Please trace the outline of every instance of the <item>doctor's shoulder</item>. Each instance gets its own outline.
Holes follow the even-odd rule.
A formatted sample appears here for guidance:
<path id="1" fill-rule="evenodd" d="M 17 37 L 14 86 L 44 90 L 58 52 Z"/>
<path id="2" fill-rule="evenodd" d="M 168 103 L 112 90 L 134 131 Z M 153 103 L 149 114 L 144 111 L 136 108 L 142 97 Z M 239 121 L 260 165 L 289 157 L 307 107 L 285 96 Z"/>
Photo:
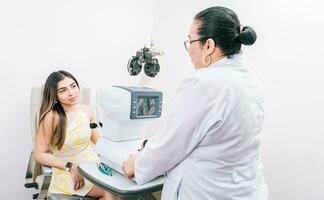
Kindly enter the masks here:
<path id="1" fill-rule="evenodd" d="M 196 74 L 195 72 L 188 80 L 195 81 L 193 82 L 204 84 L 211 85 L 209 84 L 216 85 L 223 85 L 229 82 L 230 76 L 231 76 L 228 72 L 228 70 L 224 70 L 224 68 L 208 68 L 210 69 L 202 70 L 198 70 Z"/>

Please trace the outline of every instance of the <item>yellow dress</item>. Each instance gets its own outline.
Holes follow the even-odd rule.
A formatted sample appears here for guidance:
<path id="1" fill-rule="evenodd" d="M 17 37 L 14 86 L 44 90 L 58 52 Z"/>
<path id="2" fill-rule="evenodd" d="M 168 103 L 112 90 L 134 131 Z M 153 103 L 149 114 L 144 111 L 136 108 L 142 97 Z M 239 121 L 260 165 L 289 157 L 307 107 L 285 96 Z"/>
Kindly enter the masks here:
<path id="1" fill-rule="evenodd" d="M 80 163 L 86 161 L 94 161 L 99 159 L 98 155 L 95 153 L 93 144 L 90 139 L 91 135 L 90 123 L 86 113 L 80 108 L 75 117 L 67 128 L 66 137 L 63 146 L 59 151 L 56 147 L 51 147 L 51 150 L 54 155 L 66 161 L 69 161 L 73 163 Z M 51 194 L 54 193 L 61 193 L 61 194 L 85 196 L 89 192 L 93 186 L 93 184 L 84 178 L 85 185 L 77 191 L 74 191 L 74 186 L 72 178 L 71 173 L 57 168 L 53 168 L 52 176 L 51 181 L 48 192 Z"/>

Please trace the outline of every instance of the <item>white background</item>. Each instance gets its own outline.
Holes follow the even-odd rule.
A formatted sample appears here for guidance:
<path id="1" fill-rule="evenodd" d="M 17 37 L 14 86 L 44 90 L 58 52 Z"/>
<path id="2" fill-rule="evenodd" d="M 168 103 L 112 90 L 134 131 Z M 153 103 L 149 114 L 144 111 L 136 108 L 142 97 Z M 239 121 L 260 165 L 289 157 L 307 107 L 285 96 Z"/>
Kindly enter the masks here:
<path id="1" fill-rule="evenodd" d="M 32 86 L 43 84 L 48 74 L 54 70 L 65 69 L 75 75 L 81 84 L 91 87 L 93 94 L 91 102 L 95 102 L 95 90 L 105 85 L 119 84 L 128 85 L 141 82 L 163 91 L 166 105 L 172 100 L 172 95 L 178 83 L 193 70 L 188 56 L 183 46 L 190 23 L 197 12 L 210 6 L 221 5 L 232 8 L 238 15 L 243 25 L 252 26 L 259 36 L 255 45 L 242 49 L 246 62 L 264 84 L 266 95 L 266 119 L 263 132 L 262 154 L 266 179 L 270 190 L 271 199 L 284 200 L 324 199 L 323 189 L 324 183 L 324 119 L 323 64 L 324 49 L 324 7 L 320 0 L 274 0 L 270 1 L 258 0 L 231 1 L 191 0 L 136 0 L 102 1 L 58 0 L 54 1 L 42 0 L 19 1 L 15 0 L 8 1 L 0 0 L 0 74 L 1 92 L 0 99 L 1 111 L 0 120 L 1 126 L 0 139 L 0 189 L 1 199 L 31 199 L 32 192 L 24 188 L 24 178 L 28 158 L 32 145 L 29 123 L 29 108 L 30 90 Z M 142 77 L 130 77 L 126 69 L 127 60 L 145 44 L 149 43 L 151 34 L 156 46 L 161 48 L 166 54 L 160 58 L 161 71 L 155 80 Z"/>

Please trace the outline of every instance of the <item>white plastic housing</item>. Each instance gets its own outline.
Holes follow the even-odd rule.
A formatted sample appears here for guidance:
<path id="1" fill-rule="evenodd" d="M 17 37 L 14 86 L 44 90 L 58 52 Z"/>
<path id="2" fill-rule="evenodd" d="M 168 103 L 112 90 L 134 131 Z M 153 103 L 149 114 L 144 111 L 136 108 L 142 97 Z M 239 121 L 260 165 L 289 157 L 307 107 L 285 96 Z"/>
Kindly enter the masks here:
<path id="1" fill-rule="evenodd" d="M 98 110 L 101 121 L 103 124 L 102 132 L 104 137 L 110 140 L 115 141 L 125 141 L 137 139 L 144 137 L 145 125 L 146 120 L 130 120 L 131 102 L 131 93 L 124 89 L 116 87 L 107 86 L 100 89 L 97 94 L 97 102 Z"/>

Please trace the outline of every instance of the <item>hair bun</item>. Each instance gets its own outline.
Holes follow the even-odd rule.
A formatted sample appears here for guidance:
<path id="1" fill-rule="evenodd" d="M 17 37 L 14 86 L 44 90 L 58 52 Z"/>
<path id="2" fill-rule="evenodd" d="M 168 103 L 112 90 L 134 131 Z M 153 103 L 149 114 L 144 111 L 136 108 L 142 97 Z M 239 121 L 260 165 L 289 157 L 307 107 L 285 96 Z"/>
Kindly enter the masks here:
<path id="1" fill-rule="evenodd" d="M 243 44 L 246 45 L 250 45 L 254 44 L 257 38 L 257 36 L 255 32 L 252 28 L 248 26 L 244 26 L 242 30 L 242 31 L 238 37 L 239 41 Z"/>

